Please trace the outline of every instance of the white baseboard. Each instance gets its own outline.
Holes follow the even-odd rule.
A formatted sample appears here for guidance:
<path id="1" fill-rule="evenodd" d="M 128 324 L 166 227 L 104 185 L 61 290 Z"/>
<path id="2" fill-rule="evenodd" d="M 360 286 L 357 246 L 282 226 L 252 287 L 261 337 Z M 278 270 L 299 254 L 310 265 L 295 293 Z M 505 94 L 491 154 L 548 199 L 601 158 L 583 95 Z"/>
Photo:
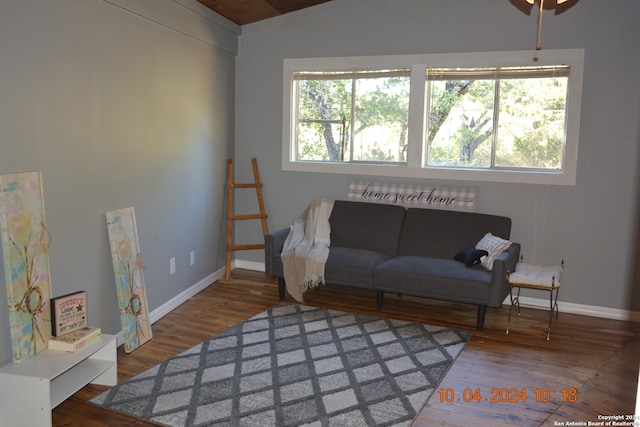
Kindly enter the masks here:
<path id="1" fill-rule="evenodd" d="M 149 316 L 152 324 L 156 322 L 179 306 L 216 281 L 224 277 L 224 267 L 206 277 L 184 291 L 180 293 L 151 312 Z"/>
<path id="2" fill-rule="evenodd" d="M 613 308 L 580 304 L 558 301 L 559 312 L 574 314 L 618 320 L 640 322 L 640 312 Z M 198 282 L 151 312 L 149 317 L 152 324 L 159 320 L 163 317 L 211 284 L 224 277 L 224 268 L 221 268 Z M 522 306 L 536 309 L 549 310 L 549 300 L 545 299 L 521 296 L 520 301 Z M 258 271 L 265 271 L 265 267 L 264 263 L 244 260 L 234 260 L 231 265 L 232 268 L 240 268 Z M 117 334 L 117 345 L 122 345 L 122 331 Z M 510 299 L 508 296 L 503 303 L 510 306 Z"/>
<path id="3" fill-rule="evenodd" d="M 560 312 L 618 320 L 640 322 L 640 312 L 621 309 L 587 305 L 558 301 L 558 307 Z M 541 298 L 528 297 L 520 296 L 521 306 L 538 309 L 549 310 L 549 300 Z M 240 260 L 235 260 L 235 268 L 242 268 L 259 271 L 265 271 L 264 263 Z M 503 304 L 510 305 L 510 299 L 508 296 Z"/>
<path id="4" fill-rule="evenodd" d="M 640 312 L 606 307 L 579 304 L 567 302 L 558 301 L 558 306 L 559 312 L 611 319 L 636 322 L 640 322 Z M 520 302 L 522 307 L 526 307 L 546 310 L 550 310 L 550 303 L 549 299 L 520 296 Z M 510 299 L 508 296 L 503 303 L 510 306 Z"/>
<path id="5" fill-rule="evenodd" d="M 239 268 L 258 271 L 264 272 L 265 270 L 265 266 L 264 262 L 257 262 L 242 260 L 236 260 L 232 262 L 232 268 Z"/>

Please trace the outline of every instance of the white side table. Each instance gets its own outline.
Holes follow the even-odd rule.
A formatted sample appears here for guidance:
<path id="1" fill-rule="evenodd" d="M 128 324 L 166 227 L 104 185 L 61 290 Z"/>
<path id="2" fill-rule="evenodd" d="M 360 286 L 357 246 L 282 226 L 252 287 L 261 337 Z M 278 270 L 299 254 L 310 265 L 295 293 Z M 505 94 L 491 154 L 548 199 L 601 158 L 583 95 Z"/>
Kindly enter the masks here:
<path id="1" fill-rule="evenodd" d="M 51 350 L 44 350 L 33 357 L 20 363 L 11 363 L 0 367 L 0 426 L 31 426 L 36 427 L 52 425 L 51 410 L 89 383 L 113 386 L 117 384 L 117 353 L 115 336 L 102 334 L 100 338 L 74 353 Z"/>
<path id="2" fill-rule="evenodd" d="M 516 305 L 520 315 L 520 292 L 521 288 L 541 290 L 549 292 L 550 309 L 549 322 L 547 333 L 547 340 L 549 340 L 552 320 L 554 311 L 558 314 L 558 309 L 557 300 L 564 267 L 564 261 L 558 266 L 550 266 L 550 267 L 528 264 L 521 261 L 516 264 L 515 272 L 511 273 L 507 273 L 507 280 L 510 285 L 510 296 L 511 304 L 508 317 L 506 332 L 508 335 L 512 308 Z M 513 291 L 517 287 L 517 293 L 514 298 Z"/>

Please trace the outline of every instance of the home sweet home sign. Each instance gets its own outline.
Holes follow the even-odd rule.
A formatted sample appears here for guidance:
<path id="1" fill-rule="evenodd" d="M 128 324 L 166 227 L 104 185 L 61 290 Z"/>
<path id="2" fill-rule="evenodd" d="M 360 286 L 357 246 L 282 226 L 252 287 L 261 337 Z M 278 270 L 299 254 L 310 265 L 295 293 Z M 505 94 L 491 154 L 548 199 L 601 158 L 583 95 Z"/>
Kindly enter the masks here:
<path id="1" fill-rule="evenodd" d="M 413 184 L 383 183 L 368 181 L 351 181 L 348 193 L 348 200 L 399 205 L 406 207 L 414 207 L 449 210 L 472 211 L 476 210 L 477 187 L 439 186 L 428 186 Z"/>

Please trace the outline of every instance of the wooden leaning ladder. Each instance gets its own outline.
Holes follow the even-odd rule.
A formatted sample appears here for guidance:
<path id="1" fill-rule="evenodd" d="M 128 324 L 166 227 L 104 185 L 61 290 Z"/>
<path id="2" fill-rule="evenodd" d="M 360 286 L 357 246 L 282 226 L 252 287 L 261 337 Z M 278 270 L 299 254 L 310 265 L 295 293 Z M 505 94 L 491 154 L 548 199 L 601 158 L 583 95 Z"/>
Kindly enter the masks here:
<path id="1" fill-rule="evenodd" d="M 237 220 L 242 220 L 261 219 L 263 235 L 269 234 L 267 220 L 268 216 L 265 211 L 262 193 L 262 184 L 260 181 L 257 162 L 256 158 L 251 158 L 254 179 L 253 183 L 238 184 L 234 182 L 233 165 L 233 160 L 228 158 L 227 165 L 227 213 L 226 246 L 225 280 L 229 280 L 231 276 L 231 262 L 232 252 L 240 250 L 247 250 L 264 249 L 264 243 L 248 244 L 234 244 L 233 233 L 233 222 Z M 234 214 L 233 203 L 233 190 L 237 188 L 255 188 L 258 200 L 259 209 L 259 213 L 255 214 L 244 214 L 238 215 Z"/>

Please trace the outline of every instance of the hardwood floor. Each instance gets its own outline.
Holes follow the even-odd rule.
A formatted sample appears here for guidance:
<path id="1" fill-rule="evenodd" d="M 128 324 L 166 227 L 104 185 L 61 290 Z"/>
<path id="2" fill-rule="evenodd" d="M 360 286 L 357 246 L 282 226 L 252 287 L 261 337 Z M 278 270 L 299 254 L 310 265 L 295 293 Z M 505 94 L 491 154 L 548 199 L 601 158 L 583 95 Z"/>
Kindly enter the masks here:
<path id="1" fill-rule="evenodd" d="M 375 311 L 375 292 L 326 285 L 305 294 L 305 304 L 367 314 L 473 330 L 473 336 L 425 407 L 413 423 L 414 427 L 439 425 L 454 426 L 558 426 L 571 421 L 598 422 L 598 415 L 625 415 L 634 413 L 640 354 L 640 324 L 561 313 L 553 323 L 550 341 L 546 341 L 547 311 L 523 308 L 520 316 L 513 317 L 509 334 L 504 334 L 509 306 L 488 310 L 484 331 L 475 331 L 476 306 L 441 302 L 403 296 L 386 295 L 383 311 Z M 278 303 L 277 286 L 274 280 L 254 271 L 234 270 L 231 280 L 216 282 L 153 325 L 154 338 L 132 353 L 125 354 L 121 346 L 118 350 L 118 378 L 123 381 Z M 86 401 L 108 388 L 89 384 L 53 411 L 53 426 L 151 426 L 156 425 L 94 406 Z"/>

